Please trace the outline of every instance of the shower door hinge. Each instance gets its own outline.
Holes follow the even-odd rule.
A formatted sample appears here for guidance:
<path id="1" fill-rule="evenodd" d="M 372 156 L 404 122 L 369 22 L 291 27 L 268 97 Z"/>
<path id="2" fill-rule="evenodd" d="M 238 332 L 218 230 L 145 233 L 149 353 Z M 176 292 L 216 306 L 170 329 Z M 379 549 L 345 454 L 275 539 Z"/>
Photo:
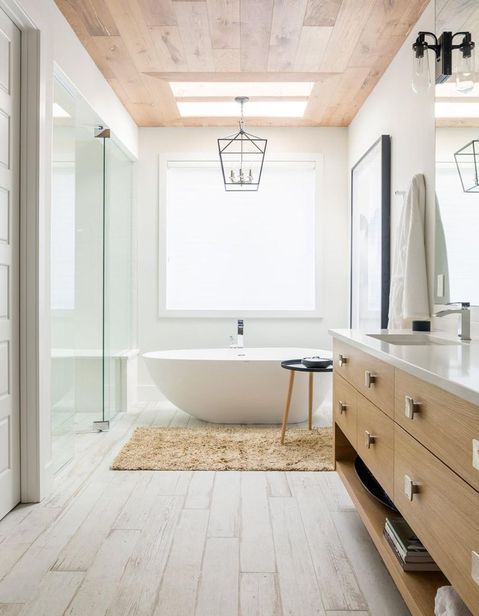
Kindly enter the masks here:
<path id="1" fill-rule="evenodd" d="M 94 421 L 93 423 L 93 427 L 97 430 L 101 432 L 105 431 L 109 431 L 110 425 L 110 424 L 109 420 L 100 420 L 98 421 Z"/>
<path id="2" fill-rule="evenodd" d="M 99 126 L 95 128 L 95 130 L 94 134 L 95 138 L 111 138 L 110 129 L 102 126 Z"/>

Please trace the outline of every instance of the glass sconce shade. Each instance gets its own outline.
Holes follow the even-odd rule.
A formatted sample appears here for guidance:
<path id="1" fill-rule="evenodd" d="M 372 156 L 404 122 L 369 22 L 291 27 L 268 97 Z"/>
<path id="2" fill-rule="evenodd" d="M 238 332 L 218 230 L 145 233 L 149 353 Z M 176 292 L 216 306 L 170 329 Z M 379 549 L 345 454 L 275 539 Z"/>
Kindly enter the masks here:
<path id="1" fill-rule="evenodd" d="M 457 168 L 464 192 L 479 193 L 479 139 L 470 142 L 457 151 L 454 155 Z"/>
<path id="2" fill-rule="evenodd" d="M 415 54 L 413 57 L 413 71 L 412 88 L 415 93 L 421 93 L 426 91 L 432 86 L 429 63 L 429 54 L 427 48 L 423 50 L 422 54 Z"/>
<path id="3" fill-rule="evenodd" d="M 460 92 L 470 92 L 474 86 L 474 52 L 475 44 L 472 40 L 470 32 L 458 32 L 444 31 L 439 38 L 432 32 L 420 31 L 412 47 L 414 52 L 412 88 L 417 93 L 423 92 L 431 86 L 431 78 L 429 70 L 429 51 L 433 51 L 435 55 L 435 83 L 444 83 L 455 73 L 456 89 Z M 457 67 L 453 70 L 453 51 L 457 51 Z M 454 43 L 458 36 L 463 38 L 459 44 Z"/>
<path id="4" fill-rule="evenodd" d="M 474 87 L 475 71 L 475 56 L 474 49 L 471 49 L 467 55 L 460 53 L 457 60 L 456 79 L 456 88 L 458 92 L 466 93 L 471 91 Z"/>

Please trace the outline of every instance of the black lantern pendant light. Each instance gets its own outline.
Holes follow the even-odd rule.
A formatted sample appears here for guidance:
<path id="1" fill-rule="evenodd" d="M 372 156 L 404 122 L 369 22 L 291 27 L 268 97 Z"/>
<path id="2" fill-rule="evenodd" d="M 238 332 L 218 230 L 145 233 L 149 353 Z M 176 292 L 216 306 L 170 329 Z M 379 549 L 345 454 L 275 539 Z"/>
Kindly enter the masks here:
<path id="1" fill-rule="evenodd" d="M 461 181 L 464 192 L 476 193 L 479 192 L 479 140 L 475 139 L 470 142 L 458 150 L 454 155 L 457 168 Z"/>
<path id="2" fill-rule="evenodd" d="M 225 191 L 257 191 L 260 183 L 265 153 L 268 140 L 247 133 L 244 128 L 243 105 L 250 99 L 246 97 L 236 97 L 235 101 L 241 105 L 241 118 L 239 122 L 239 132 L 234 135 L 218 139 L 218 147 L 224 183 Z"/>

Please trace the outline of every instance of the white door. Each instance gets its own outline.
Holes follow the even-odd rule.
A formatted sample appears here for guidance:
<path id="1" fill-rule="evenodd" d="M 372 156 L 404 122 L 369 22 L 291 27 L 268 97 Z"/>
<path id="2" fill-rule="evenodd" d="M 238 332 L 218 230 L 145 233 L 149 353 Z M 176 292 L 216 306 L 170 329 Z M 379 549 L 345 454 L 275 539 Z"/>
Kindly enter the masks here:
<path id="1" fill-rule="evenodd" d="M 0 519 L 20 501 L 20 429 L 19 384 L 19 144 L 20 86 L 20 32 L 4 12 L 0 9 Z"/>

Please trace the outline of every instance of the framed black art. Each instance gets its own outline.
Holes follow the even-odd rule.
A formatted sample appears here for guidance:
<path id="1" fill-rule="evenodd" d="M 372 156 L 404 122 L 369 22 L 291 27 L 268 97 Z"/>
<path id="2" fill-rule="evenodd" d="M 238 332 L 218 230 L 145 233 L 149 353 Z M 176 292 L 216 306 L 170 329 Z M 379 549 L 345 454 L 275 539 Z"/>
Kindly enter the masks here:
<path id="1" fill-rule="evenodd" d="M 391 197 L 391 139 L 389 135 L 382 135 L 355 164 L 351 171 L 351 236 L 350 327 L 356 329 L 367 330 L 387 329 L 388 320 L 390 280 L 390 219 Z"/>

